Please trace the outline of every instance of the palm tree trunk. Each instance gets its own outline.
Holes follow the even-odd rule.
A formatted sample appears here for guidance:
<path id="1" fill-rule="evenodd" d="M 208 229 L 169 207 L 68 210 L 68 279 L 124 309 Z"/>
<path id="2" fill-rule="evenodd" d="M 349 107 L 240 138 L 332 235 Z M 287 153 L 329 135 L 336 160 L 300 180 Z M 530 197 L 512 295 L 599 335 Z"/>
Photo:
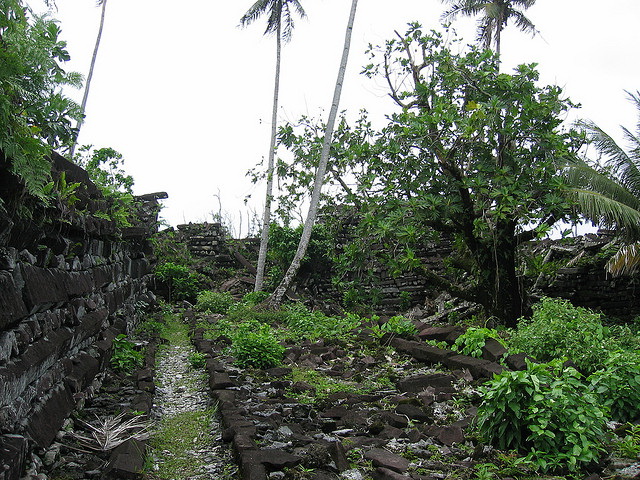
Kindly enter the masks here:
<path id="1" fill-rule="evenodd" d="M 100 23 L 93 54 L 82 100 L 80 110 L 81 116 L 76 125 L 76 133 L 74 142 L 71 147 L 69 154 L 69 156 L 72 160 L 77 144 L 77 141 L 83 122 L 90 87 L 101 39 L 105 18 L 107 0 L 102 0 L 101 3 L 102 7 Z"/>
<path id="2" fill-rule="evenodd" d="M 357 5 L 357 0 L 352 0 L 349 19 L 346 31 L 343 51 L 329 116 L 325 131 L 323 146 L 319 163 L 317 168 L 312 195 L 307 216 L 300 241 L 292 262 L 279 285 L 266 303 L 273 308 L 279 307 L 285 294 L 298 271 L 302 260 L 306 252 L 310 239 L 313 226 L 316 220 L 321 191 L 328 163 L 334 127 L 338 112 L 338 108 L 347 65 L 353 27 Z"/>
<path id="3" fill-rule="evenodd" d="M 271 218 L 271 209 L 273 185 L 275 152 L 276 148 L 277 124 L 277 114 L 279 98 L 279 93 L 281 62 L 281 23 L 278 23 L 276 35 L 276 62 L 272 117 L 272 126 L 267 168 L 267 180 L 265 202 L 260 245 L 254 289 L 255 292 L 262 290 L 264 278 L 268 240 Z"/>

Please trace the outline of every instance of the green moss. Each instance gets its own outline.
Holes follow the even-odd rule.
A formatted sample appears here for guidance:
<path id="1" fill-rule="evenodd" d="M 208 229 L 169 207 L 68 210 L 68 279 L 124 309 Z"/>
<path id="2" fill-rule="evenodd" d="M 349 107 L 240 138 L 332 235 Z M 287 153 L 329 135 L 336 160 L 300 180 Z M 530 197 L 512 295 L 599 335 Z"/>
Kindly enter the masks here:
<path id="1" fill-rule="evenodd" d="M 203 411 L 193 411 L 181 413 L 174 416 L 163 419 L 151 439 L 150 445 L 158 459 L 159 470 L 154 474 L 159 478 L 163 479 L 186 478 L 199 474 L 203 465 L 195 460 L 192 451 L 210 446 L 212 442 L 209 432 L 211 423 L 211 418 L 215 412 L 214 408 Z"/>

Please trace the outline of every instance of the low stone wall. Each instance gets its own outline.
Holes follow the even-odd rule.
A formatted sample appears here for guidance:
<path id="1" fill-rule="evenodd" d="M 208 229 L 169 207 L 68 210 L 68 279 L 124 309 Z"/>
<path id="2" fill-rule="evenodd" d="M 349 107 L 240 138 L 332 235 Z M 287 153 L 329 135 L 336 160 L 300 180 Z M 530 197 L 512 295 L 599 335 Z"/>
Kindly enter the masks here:
<path id="1" fill-rule="evenodd" d="M 616 278 L 606 273 L 604 266 L 607 259 L 616 248 L 610 234 L 604 232 L 600 234 L 590 234 L 569 239 L 541 241 L 524 246 L 530 254 L 537 255 L 543 263 L 555 266 L 547 270 L 547 274 L 524 278 L 526 286 L 534 295 L 567 298 L 575 305 L 594 309 L 609 315 L 624 318 L 640 315 L 640 275 L 628 275 Z M 374 308 L 378 314 L 391 315 L 417 305 L 428 305 L 439 293 L 426 278 L 418 274 L 406 274 L 396 277 L 380 264 L 369 265 L 373 272 L 373 281 L 358 280 L 358 272 L 354 270 L 352 275 L 365 297 L 378 298 Z M 233 260 L 234 253 L 222 227 L 218 224 L 184 224 L 178 227 L 179 238 L 186 243 L 194 256 L 218 266 L 228 266 Z M 304 290 L 314 297 L 339 302 L 344 301 L 345 291 L 332 284 L 330 275 L 317 276 L 303 271 L 297 283 L 298 290 Z M 427 243 L 415 253 L 420 260 L 435 272 L 445 273 L 443 261 L 451 252 L 451 242 Z M 349 242 L 352 229 L 347 222 L 335 241 L 338 249 L 343 248 Z M 257 251 L 258 239 L 245 239 L 244 243 Z M 236 267 L 246 267 L 246 259 L 241 263 L 236 255 Z"/>
<path id="2" fill-rule="evenodd" d="M 113 337 L 134 329 L 146 305 L 156 300 L 147 287 L 151 279 L 150 248 L 147 239 L 150 230 L 155 229 L 155 221 L 120 230 L 114 223 L 95 215 L 105 201 L 83 171 L 60 156 L 53 154 L 54 179 L 65 171 L 67 183 L 82 182 L 77 194 L 80 200 L 73 207 L 62 201 L 43 209 L 25 197 L 20 184 L 8 171 L 7 162 L 0 162 L 0 292 L 0 480 L 19 479 L 31 449 L 47 447 L 54 439 L 65 419 L 99 384 L 101 371 L 110 358 Z M 141 208 L 148 220 L 157 216 L 159 195 L 146 196 Z M 29 217 L 19 213 L 21 205 L 31 209 Z"/>
<path id="3" fill-rule="evenodd" d="M 606 272 L 605 266 L 607 259 L 618 249 L 619 244 L 614 243 L 614 237 L 607 233 L 598 234 L 590 234 L 569 239 L 541 242 L 535 246 L 535 252 L 549 263 L 555 263 L 554 273 L 538 277 L 535 292 L 540 295 L 568 299 L 575 305 L 593 309 L 611 316 L 627 319 L 640 315 L 640 275 L 636 274 L 614 277 Z"/>

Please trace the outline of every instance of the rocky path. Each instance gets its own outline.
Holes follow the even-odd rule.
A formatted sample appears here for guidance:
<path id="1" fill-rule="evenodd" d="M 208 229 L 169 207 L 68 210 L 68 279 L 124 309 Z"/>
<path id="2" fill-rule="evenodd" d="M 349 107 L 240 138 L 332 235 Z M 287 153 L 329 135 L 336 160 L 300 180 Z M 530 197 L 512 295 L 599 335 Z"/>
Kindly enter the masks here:
<path id="1" fill-rule="evenodd" d="M 158 424 L 151 439 L 153 464 L 152 469 L 159 478 L 174 478 L 184 480 L 228 479 L 237 478 L 237 469 L 230 455 L 228 446 L 221 442 L 221 431 L 215 406 L 208 392 L 207 377 L 203 369 L 192 366 L 195 351 L 191 345 L 186 342 L 170 343 L 158 350 L 156 365 L 156 392 L 151 418 Z"/>

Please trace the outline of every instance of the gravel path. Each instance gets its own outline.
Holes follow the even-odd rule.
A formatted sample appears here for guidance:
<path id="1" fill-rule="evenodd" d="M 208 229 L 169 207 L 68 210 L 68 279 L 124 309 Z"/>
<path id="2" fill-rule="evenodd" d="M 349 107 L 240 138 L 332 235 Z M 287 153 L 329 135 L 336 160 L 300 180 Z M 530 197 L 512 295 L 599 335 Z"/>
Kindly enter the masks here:
<path id="1" fill-rule="evenodd" d="M 155 401 L 152 411 L 152 418 L 160 424 L 163 420 L 183 413 L 205 411 L 213 406 L 208 391 L 207 377 L 203 369 L 195 369 L 190 366 L 189 358 L 195 351 L 191 345 L 169 345 L 158 350 L 156 362 L 156 386 Z M 210 441 L 205 448 L 197 448 L 187 451 L 191 465 L 197 466 L 198 474 L 184 478 L 179 480 L 220 480 L 237 478 L 237 469 L 227 445 L 221 442 L 221 429 L 218 416 L 214 413 L 211 419 L 211 428 L 208 436 Z M 158 469 L 160 464 L 171 456 L 173 452 L 164 451 L 160 452 L 156 451 L 154 470 Z"/>

